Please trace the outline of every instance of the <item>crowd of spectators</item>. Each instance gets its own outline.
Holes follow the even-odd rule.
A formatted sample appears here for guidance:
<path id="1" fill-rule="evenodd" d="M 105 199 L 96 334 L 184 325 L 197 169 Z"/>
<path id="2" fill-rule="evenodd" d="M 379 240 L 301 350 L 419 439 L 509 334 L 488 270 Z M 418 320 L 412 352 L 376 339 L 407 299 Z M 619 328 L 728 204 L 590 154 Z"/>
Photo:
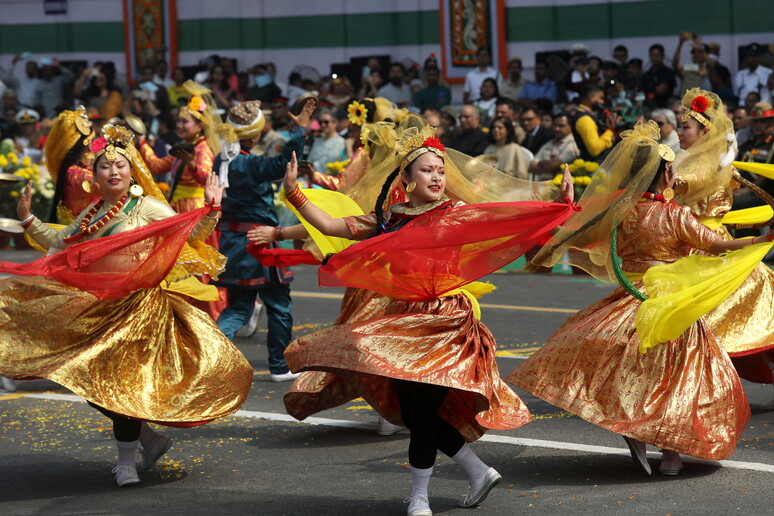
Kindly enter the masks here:
<path id="1" fill-rule="evenodd" d="M 696 86 L 716 92 L 726 103 L 738 129 L 740 146 L 749 140 L 762 141 L 749 122 L 754 110 L 771 103 L 774 75 L 768 66 L 774 58 L 763 45 L 753 44 L 743 48 L 742 68 L 734 73 L 719 62 L 720 47 L 690 33 L 681 33 L 670 62 L 661 42 L 650 46 L 646 65 L 639 57 L 630 57 L 626 47 L 618 44 L 609 59 L 591 55 L 583 45 L 575 45 L 563 60 L 554 53 L 537 54 L 532 79 L 523 76 L 522 58 L 510 57 L 504 76 L 493 65 L 489 47 L 478 48 L 476 65 L 466 76 L 460 99 L 452 98 L 452 88 L 444 80 L 438 61 L 433 54 L 421 65 L 408 62 L 387 62 L 374 56 L 349 74 L 322 76 L 310 66 L 297 66 L 282 83 L 273 63 L 262 63 L 240 70 L 235 60 L 212 55 L 198 66 L 170 69 L 161 55 L 153 65 L 142 68 L 140 80 L 132 85 L 119 79 L 113 62 L 82 63 L 67 67 L 55 59 L 27 60 L 18 54 L 1 76 L 0 127 L 3 139 L 12 139 L 17 150 L 38 163 L 49 122 L 62 110 L 83 104 L 97 123 L 128 113 L 141 117 L 155 141 L 154 148 L 161 157 L 178 140 L 175 128 L 179 107 L 188 99 L 183 83 L 190 78 L 211 88 L 217 106 L 222 109 L 246 100 L 261 100 L 268 119 L 257 151 L 276 155 L 289 137 L 288 109 L 302 93 L 317 92 L 321 106 L 311 127 L 314 138 L 305 157 L 317 171 L 324 171 L 329 164 L 349 158 L 358 144 L 347 119 L 347 106 L 352 100 L 379 96 L 424 115 L 437 129 L 437 135 L 446 145 L 472 156 L 482 156 L 499 169 L 518 177 L 552 178 L 562 164 L 577 158 L 601 162 L 619 132 L 641 118 L 652 118 L 662 127 L 662 141 L 678 152 L 677 130 L 681 113 L 680 97 L 685 90 Z M 682 60 L 686 46 L 690 48 L 690 61 Z"/>

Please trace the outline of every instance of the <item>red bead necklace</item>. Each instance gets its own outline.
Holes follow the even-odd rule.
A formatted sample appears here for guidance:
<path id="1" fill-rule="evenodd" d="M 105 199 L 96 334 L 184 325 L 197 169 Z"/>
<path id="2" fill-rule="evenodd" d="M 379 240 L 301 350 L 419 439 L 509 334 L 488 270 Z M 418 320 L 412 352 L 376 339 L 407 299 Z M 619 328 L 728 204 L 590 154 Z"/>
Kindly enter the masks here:
<path id="1" fill-rule="evenodd" d="M 124 194 L 114 206 L 113 206 L 98 220 L 94 224 L 90 225 L 91 220 L 94 216 L 104 204 L 104 198 L 100 199 L 86 214 L 82 220 L 78 231 L 72 235 L 63 239 L 64 243 L 73 243 L 78 241 L 86 236 L 94 233 L 103 227 L 122 209 L 129 194 Z"/>

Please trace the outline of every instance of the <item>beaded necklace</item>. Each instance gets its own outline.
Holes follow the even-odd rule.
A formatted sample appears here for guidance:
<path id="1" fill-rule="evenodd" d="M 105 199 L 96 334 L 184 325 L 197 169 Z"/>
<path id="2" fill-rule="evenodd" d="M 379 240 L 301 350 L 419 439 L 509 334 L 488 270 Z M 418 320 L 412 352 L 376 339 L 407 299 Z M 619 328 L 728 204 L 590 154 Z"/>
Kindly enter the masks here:
<path id="1" fill-rule="evenodd" d="M 124 194 L 115 205 L 114 205 L 101 217 L 93 224 L 90 225 L 91 220 L 94 216 L 104 204 L 104 198 L 100 199 L 85 215 L 80 224 L 79 230 L 74 233 L 70 236 L 63 239 L 63 242 L 68 244 L 76 242 L 89 235 L 93 234 L 104 226 L 122 209 L 127 198 L 128 194 Z"/>
<path id="2" fill-rule="evenodd" d="M 663 203 L 671 203 L 674 201 L 667 201 L 664 196 L 660 194 L 647 191 L 643 193 L 643 201 L 646 200 L 650 200 L 657 201 Z"/>

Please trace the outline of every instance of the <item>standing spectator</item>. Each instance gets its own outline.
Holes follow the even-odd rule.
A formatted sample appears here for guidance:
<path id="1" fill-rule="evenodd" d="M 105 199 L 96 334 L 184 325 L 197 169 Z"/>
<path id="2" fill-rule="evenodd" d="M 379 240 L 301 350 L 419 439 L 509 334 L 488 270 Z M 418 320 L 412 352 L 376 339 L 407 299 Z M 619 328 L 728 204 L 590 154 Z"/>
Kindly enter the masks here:
<path id="1" fill-rule="evenodd" d="M 760 64 L 763 47 L 757 43 L 753 43 L 748 46 L 745 61 L 745 68 L 738 71 L 734 78 L 734 89 L 740 100 L 744 98 L 748 112 L 751 112 L 751 106 L 747 106 L 747 95 L 751 93 L 757 93 L 759 99 L 755 102 L 766 102 L 771 103 L 771 95 L 767 84 L 772 70 Z"/>
<path id="2" fill-rule="evenodd" d="M 747 110 L 742 106 L 738 106 L 733 112 L 732 117 L 733 124 L 738 145 L 740 149 L 751 136 L 750 121 Z"/>
<path id="3" fill-rule="evenodd" d="M 275 64 L 272 62 L 267 62 L 266 65 L 267 70 L 271 77 L 273 82 L 277 85 L 281 92 L 281 96 L 286 96 L 287 85 L 278 80 L 277 79 L 277 72 Z"/>
<path id="4" fill-rule="evenodd" d="M 713 91 L 726 103 L 728 99 L 736 103 L 735 94 L 733 89 L 731 73 L 728 68 L 719 62 L 720 46 L 718 43 L 709 43 L 707 46 L 707 63 L 709 71 L 709 76 Z"/>
<path id="5" fill-rule="evenodd" d="M 338 134 L 336 121 L 331 111 L 322 111 L 319 116 L 319 120 L 322 130 L 322 137 L 315 140 L 308 157 L 308 161 L 311 162 L 315 170 L 324 174 L 327 173 L 327 164 L 347 158 L 344 138 Z"/>
<path id="6" fill-rule="evenodd" d="M 521 113 L 521 124 L 526 133 L 526 137 L 522 145 L 531 152 L 534 156 L 542 146 L 553 138 L 552 131 L 543 127 L 541 123 L 542 111 L 538 108 L 534 106 L 529 106 Z"/>
<path id="7" fill-rule="evenodd" d="M 483 123 L 487 124 L 494 119 L 496 108 L 496 102 L 499 96 L 496 80 L 487 77 L 483 82 L 480 88 L 479 97 L 474 101 L 473 105 L 480 109 L 483 114 L 485 115 Z"/>
<path id="8" fill-rule="evenodd" d="M 410 87 L 404 83 L 405 68 L 400 62 L 395 62 L 390 65 L 389 72 L 389 83 L 381 87 L 378 91 L 377 96 L 386 98 L 395 104 L 400 107 L 407 107 L 411 104 L 412 95 Z"/>
<path id="9" fill-rule="evenodd" d="M 653 44 L 649 49 L 650 69 L 642 75 L 640 83 L 640 90 L 644 92 L 647 98 L 651 100 L 657 107 L 666 107 L 666 101 L 672 95 L 676 85 L 676 80 L 674 71 L 663 64 L 664 60 L 664 47 L 660 44 Z"/>
<path id="10" fill-rule="evenodd" d="M 685 42 L 690 40 L 694 35 L 687 32 L 682 32 L 679 36 L 678 44 L 673 57 L 673 65 L 675 73 L 681 80 L 680 88 L 677 95 L 681 96 L 689 89 L 698 87 L 704 90 L 710 90 L 711 86 L 707 61 L 706 45 L 702 44 L 700 37 L 694 37 L 691 52 L 692 63 L 681 64 L 681 55 L 683 46 Z"/>
<path id="11" fill-rule="evenodd" d="M 657 141 L 666 145 L 672 149 L 675 154 L 681 152 L 679 138 L 676 130 L 677 124 L 674 114 L 671 110 L 664 108 L 655 109 L 651 114 L 651 119 L 656 122 L 660 129 L 660 134 L 661 138 Z"/>
<path id="12" fill-rule="evenodd" d="M 556 84 L 551 80 L 547 78 L 548 72 L 547 64 L 543 61 L 538 61 L 535 66 L 535 80 L 526 83 L 521 93 L 520 99 L 531 100 L 542 98 L 547 98 L 553 102 L 556 102 L 557 96 L 557 91 Z"/>
<path id="13" fill-rule="evenodd" d="M 489 46 L 484 45 L 479 47 L 476 54 L 477 62 L 477 67 L 469 72 L 466 76 L 463 92 L 463 103 L 469 104 L 479 95 L 481 86 L 485 79 L 491 78 L 497 81 L 501 79 L 501 75 L 495 68 L 491 67 L 492 58 L 491 50 Z"/>
<path id="14" fill-rule="evenodd" d="M 481 128 L 481 119 L 479 110 L 474 105 L 466 104 L 461 108 L 459 116 L 459 130 L 449 145 L 449 147 L 470 156 L 477 156 L 484 153 L 484 151 L 489 144 L 489 140 L 487 135 Z"/>
<path id="15" fill-rule="evenodd" d="M 66 67 L 61 67 L 58 59 L 43 58 L 41 61 L 41 81 L 38 85 L 39 104 L 41 105 L 45 118 L 52 118 L 56 116 L 62 108 L 65 100 L 65 87 L 68 86 L 74 74 Z"/>
<path id="16" fill-rule="evenodd" d="M 38 102 L 38 87 L 41 81 L 39 77 L 39 71 L 38 66 L 35 62 L 30 60 L 25 63 L 25 71 L 24 75 L 18 75 L 16 69 L 16 65 L 20 60 L 22 54 L 16 54 L 13 59 L 11 67 L 3 78 L 8 87 L 15 89 L 18 97 L 18 102 L 26 107 L 35 108 Z"/>
<path id="17" fill-rule="evenodd" d="M 15 120 L 19 127 L 20 131 L 19 135 L 15 140 L 15 145 L 16 151 L 20 158 L 29 157 L 33 163 L 40 163 L 43 151 L 40 142 L 40 137 L 37 126 L 41 118 L 35 110 L 28 108 L 24 108 L 16 114 Z"/>
<path id="18" fill-rule="evenodd" d="M 572 132 L 567 115 L 561 114 L 555 117 L 552 129 L 553 133 L 553 139 L 543 145 L 535 155 L 534 159 L 529 166 L 529 173 L 535 176 L 537 180 L 550 179 L 560 171 L 562 164 L 571 163 L 581 154 L 572 135 Z"/>
<path id="19" fill-rule="evenodd" d="M 416 93 L 413 100 L 413 105 L 422 110 L 429 107 L 440 108 L 449 104 L 451 100 L 451 92 L 449 88 L 439 84 L 440 80 L 440 70 L 436 67 L 426 68 L 426 76 L 427 86 Z"/>
<path id="20" fill-rule="evenodd" d="M 614 133 L 613 128 L 603 126 L 598 119 L 594 111 L 602 107 L 604 100 L 604 90 L 596 85 L 587 85 L 581 93 L 579 100 L 579 104 L 569 118 L 573 136 L 580 152 L 580 158 L 586 161 L 594 161 L 600 164 L 611 150 Z"/>
<path id="21" fill-rule="evenodd" d="M 509 60 L 508 65 L 508 79 L 503 78 L 498 83 L 500 96 L 512 99 L 513 100 L 518 100 L 527 81 L 521 76 L 523 70 L 522 61 L 520 57 L 514 57 Z"/>
<path id="22" fill-rule="evenodd" d="M 5 113 L 6 109 L 14 108 L 17 112 L 23 108 L 23 107 L 19 102 L 17 94 L 14 89 L 9 88 L 5 90 L 2 95 L 2 106 L 0 106 L 0 113 Z"/>
<path id="23" fill-rule="evenodd" d="M 527 171 L 529 160 L 527 155 L 516 141 L 516 137 L 512 121 L 505 117 L 499 117 L 494 119 L 490 125 L 490 143 L 479 158 L 486 163 L 506 174 L 523 179 L 527 179 Z"/>

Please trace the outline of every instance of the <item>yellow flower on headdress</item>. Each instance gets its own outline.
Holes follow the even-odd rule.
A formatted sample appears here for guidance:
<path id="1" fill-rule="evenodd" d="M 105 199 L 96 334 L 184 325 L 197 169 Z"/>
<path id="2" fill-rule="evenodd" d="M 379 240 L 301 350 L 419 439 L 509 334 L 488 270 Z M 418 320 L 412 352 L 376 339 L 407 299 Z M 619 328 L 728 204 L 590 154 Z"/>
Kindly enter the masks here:
<path id="1" fill-rule="evenodd" d="M 187 107 L 191 110 L 199 112 L 204 111 L 207 107 L 206 103 L 200 95 L 195 95 L 191 97 Z"/>
<path id="2" fill-rule="evenodd" d="M 368 109 L 365 105 L 357 101 L 354 101 L 349 104 L 348 109 L 348 119 L 352 124 L 357 125 L 363 125 L 367 120 Z"/>

